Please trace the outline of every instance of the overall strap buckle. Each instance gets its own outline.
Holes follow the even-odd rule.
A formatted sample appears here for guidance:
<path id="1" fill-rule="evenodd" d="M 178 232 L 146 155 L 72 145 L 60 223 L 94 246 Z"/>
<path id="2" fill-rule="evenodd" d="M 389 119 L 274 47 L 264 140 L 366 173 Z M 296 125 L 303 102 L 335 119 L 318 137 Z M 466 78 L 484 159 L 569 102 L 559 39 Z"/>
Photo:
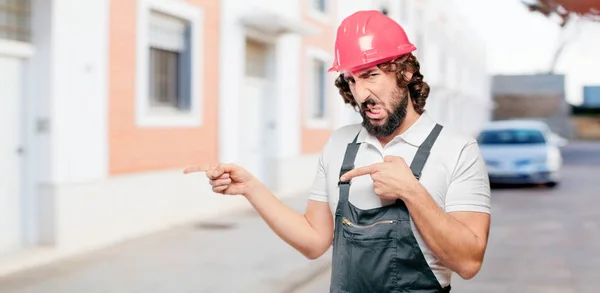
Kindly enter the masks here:
<path id="1" fill-rule="evenodd" d="M 340 171 L 340 173 L 338 178 L 341 178 L 344 174 L 353 169 L 354 169 L 354 164 L 351 165 L 347 166 L 343 165 Z M 351 180 L 346 181 L 342 181 L 338 180 L 338 184 L 337 185 L 339 186 L 344 184 L 351 185 Z"/>

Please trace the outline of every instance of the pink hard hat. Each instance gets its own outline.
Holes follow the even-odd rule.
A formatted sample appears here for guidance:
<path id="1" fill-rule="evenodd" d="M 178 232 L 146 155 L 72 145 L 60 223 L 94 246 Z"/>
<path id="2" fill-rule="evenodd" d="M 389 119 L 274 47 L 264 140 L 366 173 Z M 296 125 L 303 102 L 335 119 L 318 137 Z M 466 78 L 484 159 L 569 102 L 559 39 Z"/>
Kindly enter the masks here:
<path id="1" fill-rule="evenodd" d="M 355 70 L 385 62 L 413 51 L 417 49 L 409 40 L 404 30 L 400 25 L 390 18 L 377 10 L 369 10 L 367 11 L 360 11 L 353 14 L 344 19 L 338 28 L 335 44 L 335 58 L 332 66 L 328 71 Z"/>

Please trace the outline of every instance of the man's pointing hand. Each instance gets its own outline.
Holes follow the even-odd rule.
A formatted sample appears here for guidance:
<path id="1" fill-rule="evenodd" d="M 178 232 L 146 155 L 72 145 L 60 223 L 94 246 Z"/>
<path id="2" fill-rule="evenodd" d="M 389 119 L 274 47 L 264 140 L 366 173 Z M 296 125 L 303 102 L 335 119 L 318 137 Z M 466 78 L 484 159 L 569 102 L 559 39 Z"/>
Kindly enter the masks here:
<path id="1" fill-rule="evenodd" d="M 203 165 L 191 166 L 183 170 L 184 175 L 185 174 L 200 172 L 205 172 L 206 176 L 209 180 L 209 182 L 212 187 L 213 192 L 218 193 L 232 195 L 247 195 L 250 189 L 251 184 L 254 180 L 254 177 L 244 169 L 238 166 L 231 164 L 218 164 L 214 166 L 206 164 L 201 164 Z"/>
<path id="2" fill-rule="evenodd" d="M 373 181 L 374 190 L 377 195 L 383 198 L 392 200 L 406 197 L 413 193 L 420 185 L 418 181 L 414 176 L 411 170 L 402 157 L 392 156 L 386 156 L 383 162 L 357 168 L 349 171 L 340 177 L 340 181 L 345 182 L 355 177 L 366 175 L 370 175 Z"/>

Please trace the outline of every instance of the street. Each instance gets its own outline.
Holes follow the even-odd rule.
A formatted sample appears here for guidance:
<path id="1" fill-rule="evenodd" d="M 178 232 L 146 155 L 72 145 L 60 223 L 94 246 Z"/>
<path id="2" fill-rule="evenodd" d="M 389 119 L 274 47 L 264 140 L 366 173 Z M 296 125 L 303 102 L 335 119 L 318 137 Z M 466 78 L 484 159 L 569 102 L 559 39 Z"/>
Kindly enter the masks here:
<path id="1" fill-rule="evenodd" d="M 58 292 L 63 293 L 170 292 L 275 292 L 328 292 L 330 253 L 314 261 L 309 261 L 279 239 L 252 210 L 242 213 L 180 227 L 123 243 L 100 251 L 48 266 L 17 274 L 0 280 L 0 293 L 39 293 Z M 554 189 L 542 187 L 514 187 L 494 189 L 492 226 L 489 245 L 482 270 L 474 279 L 466 281 L 453 274 L 453 292 L 469 293 L 482 292 L 590 292 L 597 292 L 600 287 L 600 221 L 600 193 L 596 190 L 600 176 L 600 143 L 574 142 L 564 149 L 565 166 L 562 183 Z M 304 209 L 306 195 L 301 195 L 286 202 L 300 212 Z"/>
<path id="2" fill-rule="evenodd" d="M 253 210 L 248 211 L 225 216 L 221 218 L 194 223 L 136 239 L 95 252 L 44 267 L 12 275 L 0 280 L 0 293 L 11 293 L 164 293 L 204 292 L 208 293 L 255 292 L 289 292 L 328 268 L 330 257 L 325 256 L 312 262 L 279 239 Z M 302 194 L 284 202 L 297 210 L 303 211 L 306 203 L 306 195 Z"/>
<path id="3" fill-rule="evenodd" d="M 469 293 L 494 292 L 520 292 L 591 293 L 600 291 L 600 209 L 600 194 L 598 190 L 600 178 L 600 142 L 573 142 L 563 150 L 565 164 L 562 183 L 553 190 L 542 187 L 502 187 L 493 190 L 493 206 L 492 225 L 488 247 L 483 266 L 480 272 L 475 278 L 466 281 L 454 274 L 452 280 L 453 292 Z M 328 292 L 329 276 L 327 271 L 294 293 Z"/>

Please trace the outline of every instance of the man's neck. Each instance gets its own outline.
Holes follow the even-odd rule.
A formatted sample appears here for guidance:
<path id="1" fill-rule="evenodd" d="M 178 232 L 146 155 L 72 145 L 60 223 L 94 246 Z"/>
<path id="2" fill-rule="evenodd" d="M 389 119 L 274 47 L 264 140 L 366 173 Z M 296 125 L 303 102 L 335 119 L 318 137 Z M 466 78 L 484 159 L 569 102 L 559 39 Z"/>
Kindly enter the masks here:
<path id="1" fill-rule="evenodd" d="M 401 124 L 394 132 L 394 133 L 389 136 L 385 137 L 379 137 L 377 138 L 380 143 L 381 143 L 383 149 L 391 140 L 393 140 L 396 136 L 400 135 L 410 128 L 419 118 L 422 114 L 419 114 L 415 111 L 408 111 L 406 116 L 404 120 Z"/>

